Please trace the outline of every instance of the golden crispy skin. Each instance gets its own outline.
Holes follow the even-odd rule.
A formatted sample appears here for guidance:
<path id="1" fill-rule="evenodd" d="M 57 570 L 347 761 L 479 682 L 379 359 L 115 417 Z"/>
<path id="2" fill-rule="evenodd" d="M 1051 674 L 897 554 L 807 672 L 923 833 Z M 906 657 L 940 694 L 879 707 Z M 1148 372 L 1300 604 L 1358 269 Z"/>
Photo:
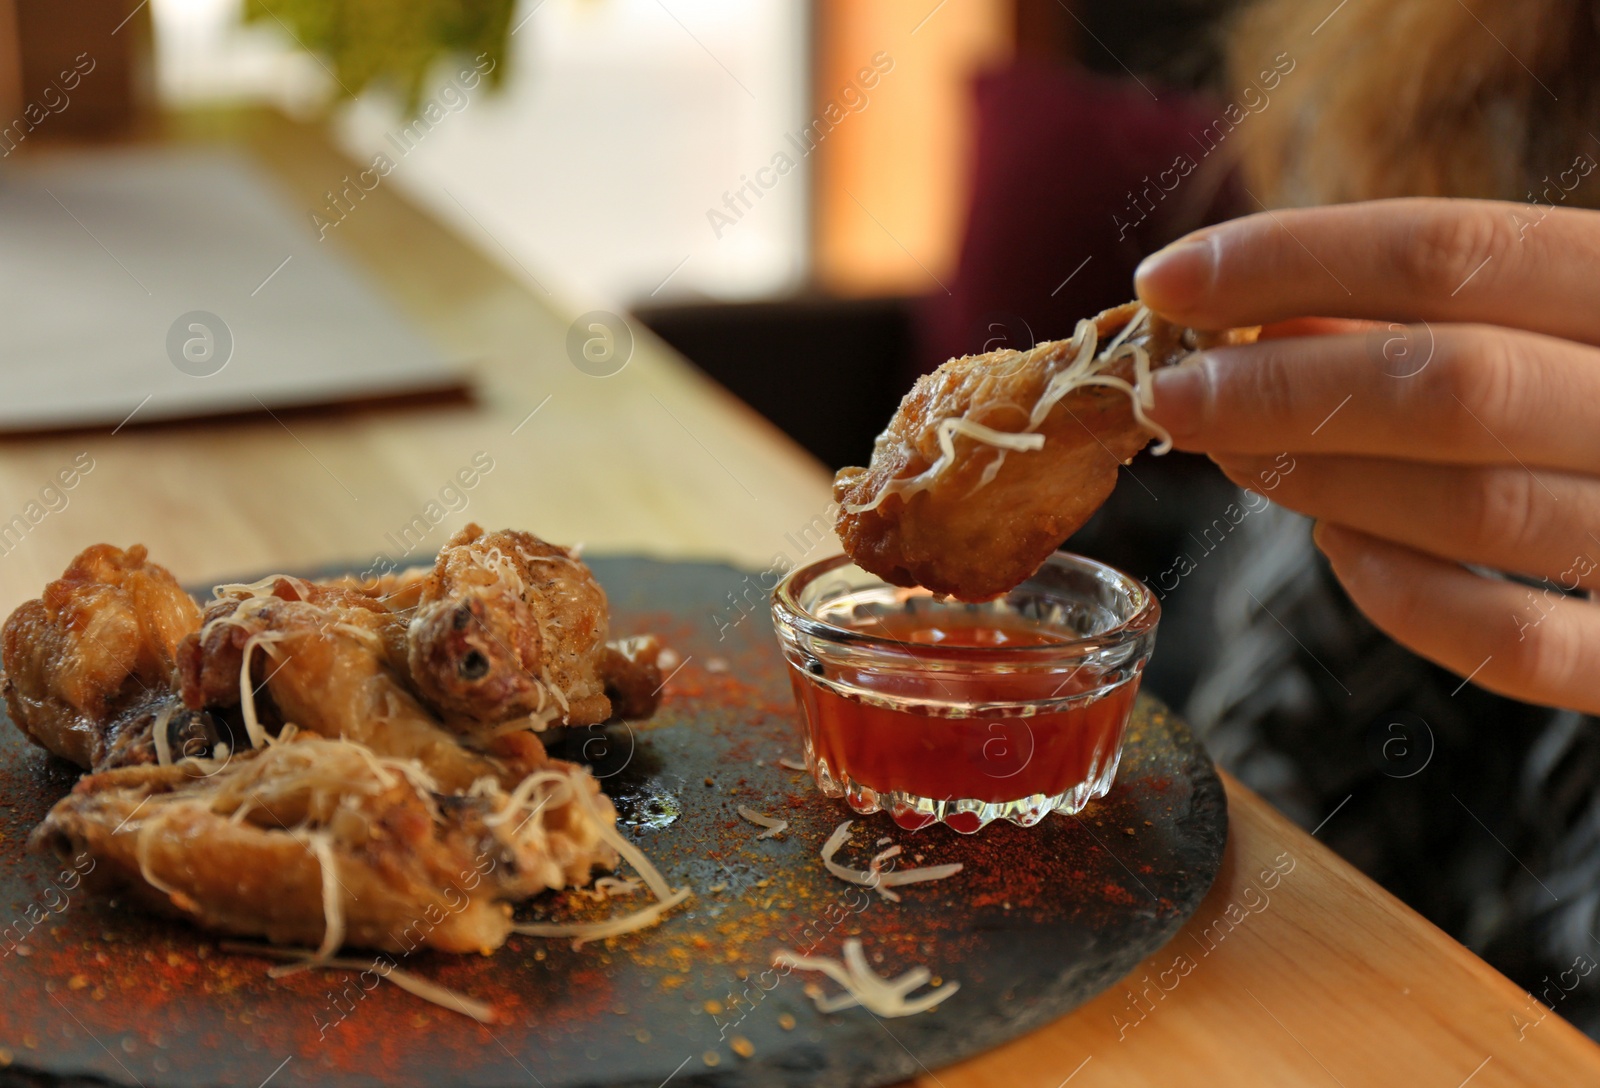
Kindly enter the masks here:
<path id="1" fill-rule="evenodd" d="M 466 790 L 478 777 L 503 777 L 504 771 L 484 753 L 468 748 L 423 706 L 386 662 L 384 628 L 393 621 L 384 608 L 359 595 L 282 577 L 229 591 L 206 607 L 204 626 L 188 638 L 179 651 L 179 679 L 185 704 L 192 709 L 232 707 L 241 704 L 240 678 L 246 647 L 251 645 L 250 680 L 254 711 L 266 732 L 274 732 L 285 722 L 328 738 L 356 741 L 385 756 L 418 760 L 447 790 Z"/>
<path id="2" fill-rule="evenodd" d="M 1111 495 L 1119 469 L 1153 437 L 1136 419 L 1126 390 L 1091 384 L 1066 393 L 1030 431 L 1044 439 L 1039 448 L 1003 450 L 959 432 L 950 436 L 956 456 L 941 466 L 940 422 L 959 419 L 1014 436 L 1030 430 L 1030 417 L 1055 376 L 1073 365 L 1081 341 L 1044 342 L 1025 352 L 1007 350 L 950 360 L 917 381 L 876 443 L 870 466 L 843 468 L 835 478 L 836 531 L 856 564 L 896 585 L 917 585 L 964 600 L 983 601 L 1003 594 L 1030 576 Z M 1101 313 L 1093 322 L 1098 351 L 1134 320 L 1140 321 L 1125 342 L 1145 352 L 1152 368 L 1170 365 L 1198 346 L 1253 337 L 1255 330 L 1240 330 L 1218 338 L 1176 327 L 1130 303 Z M 1097 374 L 1131 384 L 1136 380 L 1134 359 L 1124 355 L 1097 369 Z M 919 486 L 879 498 L 886 486 L 930 474 Z"/>
<path id="3" fill-rule="evenodd" d="M 344 577 L 327 584 L 377 600 L 406 621 L 400 653 L 414 688 L 434 711 L 470 730 L 478 723 L 526 714 L 558 724 L 585 725 L 607 717 L 648 718 L 658 706 L 662 678 L 656 659 L 661 644 L 651 635 L 608 641 L 596 651 L 594 609 L 597 601 L 604 619 L 605 597 L 588 568 L 569 553 L 527 533 L 488 533 L 471 524 L 448 541 L 434 565 L 362 579 Z M 563 688 L 564 709 L 538 665 L 551 661 L 550 680 L 563 676 L 577 678 L 578 701 Z M 603 710 L 593 693 L 595 677 L 608 701 Z M 555 650 L 545 644 L 547 635 L 556 641 Z"/>
<path id="4" fill-rule="evenodd" d="M 422 945 L 450 951 L 491 950 L 510 933 L 509 904 L 552 888 L 588 883 L 594 867 L 615 865 L 613 808 L 586 769 L 548 757 L 520 696 L 535 690 L 514 680 L 486 689 L 456 682 L 483 642 L 457 640 L 456 618 L 466 607 L 474 624 L 529 649 L 516 665 L 569 697 L 575 725 L 603 720 L 611 711 L 608 686 L 627 712 L 649 713 L 660 685 L 653 638 L 607 645 L 606 598 L 582 563 L 526 533 L 486 534 L 474 526 L 454 540 L 433 570 L 390 581 L 385 590 L 275 576 L 253 584 L 222 586 L 203 613 L 141 549 L 90 548 L 44 594 L 5 625 L 6 688 L 14 720 L 32 736 L 98 770 L 58 804 L 35 834 L 35 847 L 94 856 L 99 886 L 221 932 L 333 949 L 343 942 L 398 952 Z M 419 694 L 424 691 L 459 713 L 447 718 Z"/>
<path id="5" fill-rule="evenodd" d="M 588 882 L 593 867 L 615 865 L 616 855 L 602 839 L 597 825 L 615 821 L 612 806 L 582 769 L 552 760 L 525 803 L 500 790 L 438 797 L 411 779 L 396 761 L 376 760 L 350 743 L 304 735 L 224 760 L 124 768 L 85 777 L 34 832 L 33 846 L 68 858 L 87 853 L 96 860 L 90 886 L 106 894 L 122 893 L 160 913 L 185 917 L 213 931 L 314 948 L 329 938 L 328 894 L 334 897 L 342 930 L 332 941 L 395 952 L 427 947 L 454 952 L 488 951 L 502 944 L 510 931 L 510 902 L 553 888 Z"/>
<path id="6" fill-rule="evenodd" d="M 35 743 L 87 769 L 101 764 L 118 731 L 113 724 L 168 691 L 177 645 L 199 625 L 200 609 L 166 569 L 149 561 L 142 544 L 123 550 L 101 543 L 81 551 L 59 579 L 48 584 L 41 598 L 24 603 L 8 618 L 0 635 L 4 674 L 0 681 L 12 720 Z"/>
<path id="7" fill-rule="evenodd" d="M 607 649 L 608 617 L 606 596 L 587 566 L 570 553 L 529 533 L 509 530 L 488 533 L 472 523 L 453 536 L 441 550 L 431 575 L 421 582 L 407 632 L 409 672 L 419 694 L 447 719 L 471 728 L 473 723 L 498 722 L 524 716 L 564 725 L 588 725 L 606 721 L 614 711 L 605 689 L 628 684 L 636 671 L 653 665 Z M 640 717 L 654 711 L 655 701 L 633 700 L 628 709 Z"/>
<path id="8" fill-rule="evenodd" d="M 650 717 L 658 706 L 660 692 L 664 682 L 658 661 L 663 648 L 659 640 L 651 634 L 607 643 L 600 664 L 600 672 L 614 716 L 626 719 L 642 719 Z"/>

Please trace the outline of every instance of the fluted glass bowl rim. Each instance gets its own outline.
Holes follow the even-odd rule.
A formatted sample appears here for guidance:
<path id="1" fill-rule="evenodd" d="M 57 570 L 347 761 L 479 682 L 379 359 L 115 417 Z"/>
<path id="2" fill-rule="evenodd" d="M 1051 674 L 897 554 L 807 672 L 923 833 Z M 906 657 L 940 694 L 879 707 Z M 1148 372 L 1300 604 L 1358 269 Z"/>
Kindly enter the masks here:
<path id="1" fill-rule="evenodd" d="M 963 646 L 944 647 L 936 643 L 916 643 L 916 654 L 924 668 L 942 659 L 969 669 L 987 664 L 1036 665 L 1102 654 L 1149 638 L 1159 622 L 1161 610 L 1157 597 L 1143 582 L 1107 563 L 1059 549 L 1039 569 L 1067 567 L 1110 582 L 1132 603 L 1127 615 L 1090 636 L 1066 637 L 1039 645 Z M 795 634 L 859 652 L 880 652 L 896 660 L 904 658 L 907 648 L 903 640 L 854 627 L 847 627 L 820 617 L 802 603 L 803 592 L 818 579 L 854 564 L 849 556 L 841 552 L 793 569 L 773 588 L 771 599 L 774 622 Z M 861 575 L 891 589 L 899 588 L 863 570 Z M 908 592 L 927 594 L 927 590 L 912 589 Z"/>

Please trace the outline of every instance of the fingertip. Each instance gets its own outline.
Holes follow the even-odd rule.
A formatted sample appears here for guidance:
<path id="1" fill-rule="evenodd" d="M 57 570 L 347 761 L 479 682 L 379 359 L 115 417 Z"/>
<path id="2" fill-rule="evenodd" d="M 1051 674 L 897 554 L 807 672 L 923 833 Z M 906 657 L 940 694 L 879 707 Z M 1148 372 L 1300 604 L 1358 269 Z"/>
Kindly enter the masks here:
<path id="1" fill-rule="evenodd" d="M 1317 520 L 1313 526 L 1312 536 L 1315 546 L 1324 554 L 1340 576 L 1353 572 L 1357 556 L 1363 552 L 1361 534 L 1324 520 Z"/>
<path id="2" fill-rule="evenodd" d="M 1319 520 L 1313 528 L 1313 541 L 1327 558 L 1337 578 L 1353 596 L 1364 596 L 1404 578 L 1406 552 L 1388 541 L 1353 529 Z"/>
<path id="3" fill-rule="evenodd" d="M 1313 543 L 1326 558 L 1334 578 L 1357 607 L 1375 623 L 1382 624 L 1374 611 L 1383 612 L 1390 601 L 1389 582 L 1393 573 L 1378 550 L 1371 546 L 1378 541 L 1363 533 L 1320 519 L 1312 527 Z"/>
<path id="4" fill-rule="evenodd" d="M 1181 316 L 1193 311 L 1206 297 L 1214 284 L 1216 259 L 1214 242 L 1208 234 L 1186 237 L 1144 258 L 1134 273 L 1134 286 L 1139 299 L 1153 310 L 1164 315 Z"/>
<path id="5" fill-rule="evenodd" d="M 1178 365 L 1159 368 L 1150 373 L 1151 404 L 1147 411 L 1150 417 L 1168 430 L 1175 442 L 1180 444 L 1196 435 L 1203 425 L 1211 392 L 1211 381 L 1203 354 L 1195 354 Z"/>

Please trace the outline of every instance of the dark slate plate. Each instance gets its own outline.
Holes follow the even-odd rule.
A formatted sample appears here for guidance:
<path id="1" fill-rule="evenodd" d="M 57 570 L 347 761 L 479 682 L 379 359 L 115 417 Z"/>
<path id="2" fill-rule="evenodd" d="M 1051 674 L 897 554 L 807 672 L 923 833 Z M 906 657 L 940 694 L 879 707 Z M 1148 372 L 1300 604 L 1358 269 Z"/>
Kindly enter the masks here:
<path id="1" fill-rule="evenodd" d="M 660 715 L 648 725 L 572 731 L 560 752 L 595 763 L 633 836 L 677 886 L 686 880 L 698 894 L 657 928 L 575 951 L 565 943 L 518 937 L 492 957 L 414 953 L 401 966 L 495 1005 L 501 1018 L 491 1029 L 345 971 L 318 971 L 270 981 L 265 958 L 227 953 L 199 932 L 88 897 L 56 865 L 24 852 L 25 836 L 76 775 L 0 725 L 0 1084 L 110 1083 L 167 1086 L 292 1084 L 517 1086 L 682 1085 L 879 1085 L 982 1052 L 1060 1016 L 1107 987 L 1168 940 L 1196 908 L 1215 876 L 1226 836 L 1225 795 L 1209 759 L 1185 726 L 1151 699 L 1141 699 L 1114 791 L 1079 817 L 1053 816 L 1030 830 L 999 822 L 971 838 L 938 827 L 908 834 L 882 815 L 858 819 L 841 859 L 861 866 L 884 835 L 930 864 L 961 860 L 967 869 L 950 880 L 903 889 L 904 902 L 892 905 L 829 876 L 817 860 L 821 843 L 849 813 L 775 761 L 801 751 L 791 694 L 756 579 L 725 566 L 600 557 L 591 563 L 613 600 L 616 634 L 657 631 L 686 658 Z M 882 1022 L 859 1008 L 823 1017 L 803 991 L 820 976 L 769 972 L 771 952 L 784 946 L 836 957 L 845 938 L 859 935 L 885 975 L 925 964 L 962 988 L 932 1013 Z M 762 841 L 734 810 L 741 803 L 792 821 L 784 837 Z M 564 895 L 540 904 L 539 914 L 598 910 Z"/>

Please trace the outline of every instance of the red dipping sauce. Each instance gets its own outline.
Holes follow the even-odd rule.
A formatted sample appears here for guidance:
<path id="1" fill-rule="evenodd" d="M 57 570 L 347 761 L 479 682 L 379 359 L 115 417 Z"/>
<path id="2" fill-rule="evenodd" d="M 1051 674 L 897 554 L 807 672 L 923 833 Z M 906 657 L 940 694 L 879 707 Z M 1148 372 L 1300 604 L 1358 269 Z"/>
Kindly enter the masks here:
<path id="1" fill-rule="evenodd" d="M 887 586 L 838 557 L 796 572 L 775 593 L 774 611 L 806 730 L 806 760 L 820 787 L 863 813 L 886 809 L 903 826 L 914 828 L 941 820 L 959 832 L 973 832 L 997 817 L 1031 825 L 1052 811 L 1073 812 L 1109 789 L 1159 612 L 1152 596 L 1139 583 L 1093 561 L 1058 553 L 1040 574 L 1001 600 L 978 606 L 936 601 L 924 591 Z"/>

